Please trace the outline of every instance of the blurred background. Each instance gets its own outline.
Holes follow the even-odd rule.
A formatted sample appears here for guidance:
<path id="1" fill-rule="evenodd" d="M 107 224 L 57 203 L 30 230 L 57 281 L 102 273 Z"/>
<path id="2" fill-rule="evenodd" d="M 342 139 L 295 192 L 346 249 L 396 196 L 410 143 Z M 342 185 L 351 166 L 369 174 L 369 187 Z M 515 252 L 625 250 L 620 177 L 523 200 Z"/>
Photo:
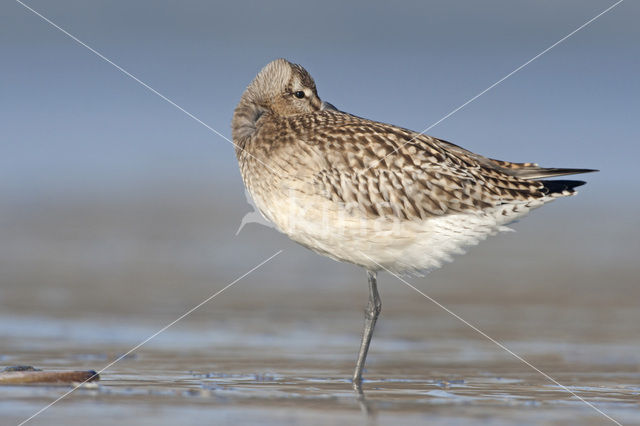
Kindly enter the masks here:
<path id="1" fill-rule="evenodd" d="M 242 217 L 252 210 L 245 196 L 232 145 L 116 69 L 18 3 L 5 1 L 0 8 L 0 318 L 0 360 L 5 364 L 21 363 L 24 357 L 41 366 L 57 355 L 46 352 L 57 338 L 84 352 L 83 339 L 98 339 L 106 352 L 126 349 L 282 248 L 285 252 L 186 319 L 179 329 L 186 333 L 197 322 L 260 334 L 265 320 L 280 324 L 280 330 L 311 330 L 303 344 L 314 346 L 331 337 L 313 337 L 313 327 L 345 335 L 345 366 L 355 357 L 367 293 L 364 271 L 313 254 L 272 229 L 250 223 L 236 236 Z M 534 161 L 544 166 L 597 168 L 577 197 L 556 201 L 513 226 L 519 232 L 495 236 L 445 268 L 410 282 L 498 339 L 532 342 L 556 355 L 581 353 L 580 344 L 594 345 L 609 355 L 606 361 L 638 378 L 638 323 L 640 231 L 638 167 L 640 94 L 639 3 L 624 2 L 428 132 L 489 157 L 513 161 Z M 244 88 L 266 63 L 281 56 L 305 66 L 315 79 L 320 97 L 345 111 L 421 131 L 614 3 L 600 0 L 551 2 L 505 1 L 308 2 L 109 1 L 29 0 L 27 4 L 229 138 L 232 112 Z M 392 277 L 383 273 L 380 279 L 384 310 L 370 359 L 375 366 L 376 340 L 412 334 L 408 341 L 459 336 L 484 344 L 454 319 Z M 379 356 L 393 360 L 411 347 L 379 344 Z M 259 350 L 261 343 L 247 338 L 245 349 Z M 132 335 L 125 334 L 135 323 L 148 325 Z M 247 365 L 260 369 L 260 353 Z M 427 362 L 431 358 L 427 349 L 416 356 Z M 344 318 L 337 327 L 328 317 Z"/>

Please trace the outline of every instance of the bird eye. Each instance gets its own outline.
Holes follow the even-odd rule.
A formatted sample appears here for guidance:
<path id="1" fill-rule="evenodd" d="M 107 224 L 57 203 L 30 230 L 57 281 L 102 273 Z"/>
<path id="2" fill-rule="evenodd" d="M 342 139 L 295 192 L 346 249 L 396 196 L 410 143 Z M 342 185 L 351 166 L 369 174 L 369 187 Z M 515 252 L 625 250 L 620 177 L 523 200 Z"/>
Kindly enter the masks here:
<path id="1" fill-rule="evenodd" d="M 304 91 L 296 91 L 294 94 L 294 96 L 300 99 L 304 98 L 305 96 L 305 95 Z"/>

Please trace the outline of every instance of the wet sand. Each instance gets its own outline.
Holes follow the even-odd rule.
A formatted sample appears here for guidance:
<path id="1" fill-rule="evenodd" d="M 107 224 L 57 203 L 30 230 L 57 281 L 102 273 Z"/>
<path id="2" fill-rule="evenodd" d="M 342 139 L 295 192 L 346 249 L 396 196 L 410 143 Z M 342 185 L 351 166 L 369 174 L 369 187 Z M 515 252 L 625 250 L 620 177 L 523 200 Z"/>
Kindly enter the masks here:
<path id="1" fill-rule="evenodd" d="M 29 365 L 47 370 L 98 370 L 281 248 L 282 254 L 102 373 L 100 382 L 79 389 L 27 424 L 271 424 L 608 424 L 612 422 L 393 277 L 380 275 L 383 310 L 368 359 L 364 388 L 370 415 L 365 414 L 349 382 L 359 343 L 367 292 L 364 274 L 356 268 L 322 259 L 269 230 L 252 224 L 235 237 L 242 214 L 248 210 L 241 197 L 203 201 L 196 191 L 179 195 L 120 198 L 80 197 L 74 200 L 16 201 L 3 205 L 0 250 L 0 366 Z M 613 219 L 595 205 L 588 208 L 577 219 L 571 210 L 584 207 L 577 197 L 538 211 L 514 227 L 519 231 L 494 238 L 426 278 L 406 278 L 411 283 L 621 423 L 640 424 L 640 332 L 638 244 L 640 229 L 635 209 Z M 70 386 L 0 386 L 0 424 L 18 424 L 69 390 Z"/>

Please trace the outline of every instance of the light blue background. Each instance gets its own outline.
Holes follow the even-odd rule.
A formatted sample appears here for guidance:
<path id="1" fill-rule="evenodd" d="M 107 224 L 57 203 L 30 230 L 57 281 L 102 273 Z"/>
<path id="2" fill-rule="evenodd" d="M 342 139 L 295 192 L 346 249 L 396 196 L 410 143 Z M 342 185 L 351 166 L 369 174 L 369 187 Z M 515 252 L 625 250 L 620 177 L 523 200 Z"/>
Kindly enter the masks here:
<path id="1" fill-rule="evenodd" d="M 128 2 L 29 0 L 29 5 L 230 138 L 231 114 L 243 90 L 260 68 L 274 58 L 285 57 L 306 67 L 315 78 L 320 96 L 346 111 L 420 131 L 602 11 L 612 1 L 533 1 L 283 2 L 132 1 Z M 51 194 L 126 191 L 173 182 L 223 181 L 226 192 L 208 195 L 244 197 L 232 146 L 58 31 L 18 3 L 7 0 L 0 7 L 0 123 L 0 190 L 6 196 L 39 197 Z M 638 192 L 637 175 L 640 107 L 638 2 L 626 1 L 429 132 L 482 154 L 513 161 L 535 161 L 548 166 L 600 168 L 602 173 L 588 176 L 589 184 L 583 192 L 586 201 L 617 200 L 622 204 L 635 203 Z"/>

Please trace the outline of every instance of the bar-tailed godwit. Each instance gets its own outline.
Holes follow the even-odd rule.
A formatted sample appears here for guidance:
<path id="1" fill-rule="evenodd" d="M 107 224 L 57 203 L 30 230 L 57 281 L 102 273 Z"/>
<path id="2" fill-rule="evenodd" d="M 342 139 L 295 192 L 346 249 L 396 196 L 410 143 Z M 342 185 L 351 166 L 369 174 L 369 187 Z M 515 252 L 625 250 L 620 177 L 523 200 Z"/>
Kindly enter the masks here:
<path id="1" fill-rule="evenodd" d="M 474 153 L 446 141 L 388 124 L 367 120 L 339 110 L 319 98 L 314 81 L 305 68 L 278 58 L 264 67 L 246 89 L 235 111 L 232 123 L 233 140 L 243 180 L 261 213 L 291 239 L 320 254 L 366 268 L 369 287 L 369 303 L 365 313 L 365 327 L 353 379 L 354 388 L 361 391 L 362 373 L 375 324 L 381 309 L 376 277 L 377 272 L 384 269 L 399 273 L 421 273 L 438 267 L 466 248 L 501 230 L 509 223 L 526 215 L 529 211 L 557 198 L 575 194 L 574 188 L 585 183 L 577 180 L 546 180 L 551 177 L 594 171 L 587 169 L 543 168 L 533 163 L 515 163 L 491 159 Z"/>

